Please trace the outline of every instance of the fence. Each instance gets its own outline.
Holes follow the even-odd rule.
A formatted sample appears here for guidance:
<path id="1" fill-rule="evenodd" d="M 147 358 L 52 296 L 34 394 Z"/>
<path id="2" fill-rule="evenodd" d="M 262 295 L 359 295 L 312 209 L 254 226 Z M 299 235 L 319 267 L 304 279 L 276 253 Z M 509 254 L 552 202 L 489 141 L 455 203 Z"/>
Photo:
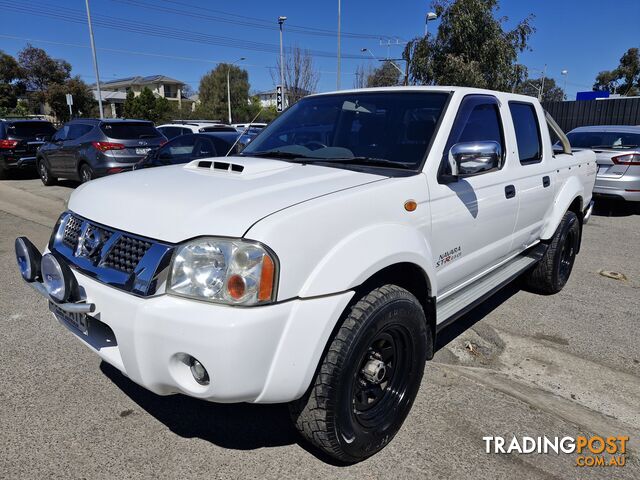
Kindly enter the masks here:
<path id="1" fill-rule="evenodd" d="M 565 132 L 580 126 L 595 125 L 640 125 L 640 97 L 614 99 L 579 101 L 546 102 L 542 105 L 552 116 Z"/>

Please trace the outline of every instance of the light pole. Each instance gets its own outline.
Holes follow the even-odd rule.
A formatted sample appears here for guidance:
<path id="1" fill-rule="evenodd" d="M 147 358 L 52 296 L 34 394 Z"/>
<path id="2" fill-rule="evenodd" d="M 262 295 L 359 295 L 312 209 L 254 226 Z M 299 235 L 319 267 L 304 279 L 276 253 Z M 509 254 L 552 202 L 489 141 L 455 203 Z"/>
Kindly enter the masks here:
<path id="1" fill-rule="evenodd" d="M 92 49 L 94 67 L 96 78 L 96 82 L 98 97 L 99 109 L 100 119 L 104 118 L 102 100 L 98 67 L 96 51 L 95 47 L 94 38 L 90 13 L 89 0 L 86 0 L 86 7 L 90 38 L 91 49 Z"/>
<path id="2" fill-rule="evenodd" d="M 436 20 L 438 17 L 436 13 L 432 12 L 428 12 L 426 15 L 425 20 L 425 31 L 424 36 L 427 37 L 428 33 L 428 22 Z"/>
<path id="3" fill-rule="evenodd" d="M 338 26 L 337 35 L 337 90 L 340 90 L 341 72 L 341 0 L 338 0 L 338 23 L 337 28 Z"/>
<path id="4" fill-rule="evenodd" d="M 229 124 L 233 123 L 232 122 L 231 106 L 230 87 L 230 68 L 237 63 L 246 59 L 245 57 L 240 57 L 239 59 L 232 63 L 227 65 L 227 84 L 228 116 Z"/>
<path id="5" fill-rule="evenodd" d="M 284 64 L 283 43 L 283 27 L 284 23 L 288 18 L 285 16 L 279 16 L 278 21 L 280 33 L 280 83 L 284 92 Z"/>
<path id="6" fill-rule="evenodd" d="M 561 71 L 561 75 L 564 76 L 564 82 L 563 91 L 565 99 L 567 97 L 566 92 L 566 88 L 568 73 L 569 73 L 568 70 L 565 69 Z"/>

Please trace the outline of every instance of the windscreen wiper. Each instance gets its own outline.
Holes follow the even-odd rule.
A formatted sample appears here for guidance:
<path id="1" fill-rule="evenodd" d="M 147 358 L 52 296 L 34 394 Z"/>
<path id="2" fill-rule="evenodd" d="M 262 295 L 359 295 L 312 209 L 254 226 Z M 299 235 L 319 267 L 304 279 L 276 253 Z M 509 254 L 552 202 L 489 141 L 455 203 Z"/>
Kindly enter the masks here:
<path id="1" fill-rule="evenodd" d="M 264 158 L 297 159 L 315 159 L 318 157 L 313 157 L 298 153 L 294 153 L 286 151 L 276 150 L 269 150 L 271 151 L 255 152 L 244 152 L 238 155 L 241 156 L 251 156 Z"/>
<path id="2" fill-rule="evenodd" d="M 360 165 L 382 166 L 386 167 L 404 169 L 411 169 L 411 167 L 405 164 L 397 162 L 382 158 L 369 157 L 365 156 L 357 156 L 353 157 L 343 157 L 329 158 L 324 161 L 331 162 L 336 162 L 353 164 Z"/>

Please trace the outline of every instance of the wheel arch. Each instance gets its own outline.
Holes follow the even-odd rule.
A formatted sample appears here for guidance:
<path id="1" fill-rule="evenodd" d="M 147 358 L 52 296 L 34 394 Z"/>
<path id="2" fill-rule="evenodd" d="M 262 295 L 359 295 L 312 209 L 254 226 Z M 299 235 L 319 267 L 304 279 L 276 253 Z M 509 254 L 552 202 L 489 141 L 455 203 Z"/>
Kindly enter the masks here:
<path id="1" fill-rule="evenodd" d="M 552 238 L 555 232 L 566 212 L 569 211 L 575 212 L 582 226 L 584 202 L 583 185 L 574 177 L 570 177 L 556 196 L 553 208 L 549 219 L 546 223 L 541 236 L 541 240 L 548 240 Z"/>

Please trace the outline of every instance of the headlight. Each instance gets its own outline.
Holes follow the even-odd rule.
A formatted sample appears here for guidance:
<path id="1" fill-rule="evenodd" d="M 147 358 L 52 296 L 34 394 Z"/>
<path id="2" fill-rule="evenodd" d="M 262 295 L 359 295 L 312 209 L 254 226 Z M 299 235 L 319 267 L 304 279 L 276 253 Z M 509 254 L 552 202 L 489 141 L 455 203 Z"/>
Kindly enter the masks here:
<path id="1" fill-rule="evenodd" d="M 259 243 L 244 240 L 207 237 L 193 240 L 177 247 L 172 262 L 168 285 L 168 292 L 176 295 L 234 305 L 254 305 L 273 301 L 275 297 L 277 271 L 275 256 Z"/>

